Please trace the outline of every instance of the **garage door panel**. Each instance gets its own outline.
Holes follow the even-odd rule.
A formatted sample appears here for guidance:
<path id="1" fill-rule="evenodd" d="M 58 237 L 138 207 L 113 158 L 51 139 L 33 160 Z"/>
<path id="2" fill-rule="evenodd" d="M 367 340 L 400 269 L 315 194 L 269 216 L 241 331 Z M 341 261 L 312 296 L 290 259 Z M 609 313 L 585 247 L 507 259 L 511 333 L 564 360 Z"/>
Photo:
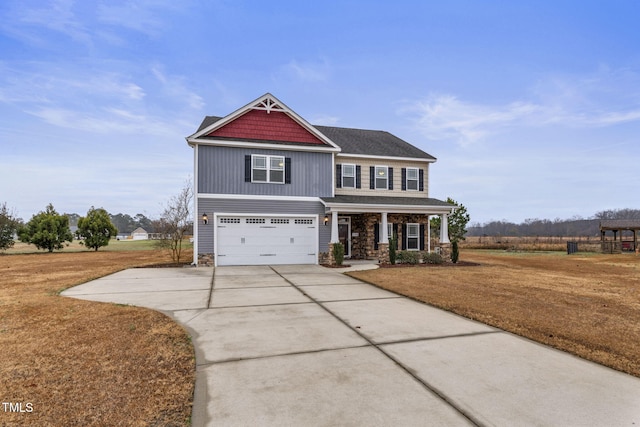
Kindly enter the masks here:
<path id="1" fill-rule="evenodd" d="M 279 264 L 317 264 L 317 237 L 316 218 L 255 216 L 247 217 L 236 216 L 232 217 L 221 216 L 218 220 L 216 237 L 217 241 L 217 265 L 256 265 Z"/>

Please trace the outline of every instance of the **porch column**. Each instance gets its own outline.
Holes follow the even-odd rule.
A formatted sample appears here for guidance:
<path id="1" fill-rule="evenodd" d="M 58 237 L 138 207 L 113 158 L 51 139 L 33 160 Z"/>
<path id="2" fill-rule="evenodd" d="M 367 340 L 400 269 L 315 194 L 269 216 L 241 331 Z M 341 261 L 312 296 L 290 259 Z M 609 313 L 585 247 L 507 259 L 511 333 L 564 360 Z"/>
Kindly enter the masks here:
<path id="1" fill-rule="evenodd" d="M 378 256 L 378 260 L 380 264 L 387 264 L 390 262 L 389 253 L 389 242 L 388 231 L 387 212 L 381 212 L 381 222 L 379 228 Z"/>
<path id="2" fill-rule="evenodd" d="M 388 228 L 387 216 L 387 212 L 382 212 L 381 215 L 381 229 L 379 235 L 379 243 L 389 243 Z"/>
<path id="3" fill-rule="evenodd" d="M 450 243 L 448 229 L 448 215 L 446 214 L 442 214 L 441 217 L 441 224 L 440 243 L 442 244 L 446 244 Z"/>
<path id="4" fill-rule="evenodd" d="M 338 212 L 336 211 L 332 211 L 331 226 L 331 238 L 330 242 L 333 243 L 338 243 L 339 241 L 338 224 Z"/>
<path id="5" fill-rule="evenodd" d="M 430 253 L 431 253 L 431 239 L 430 234 L 431 236 L 430 227 L 430 215 L 427 215 L 427 252 Z"/>

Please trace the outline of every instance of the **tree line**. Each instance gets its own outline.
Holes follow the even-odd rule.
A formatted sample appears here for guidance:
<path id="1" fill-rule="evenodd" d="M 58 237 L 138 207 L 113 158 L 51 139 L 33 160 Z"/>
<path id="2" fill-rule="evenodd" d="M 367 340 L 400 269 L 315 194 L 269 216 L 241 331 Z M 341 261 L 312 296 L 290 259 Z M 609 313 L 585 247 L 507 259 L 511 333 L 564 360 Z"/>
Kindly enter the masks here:
<path id="1" fill-rule="evenodd" d="M 59 214 L 51 203 L 26 222 L 16 216 L 15 210 L 8 208 L 6 202 L 0 203 L 0 251 L 6 250 L 14 246 L 16 236 L 23 242 L 35 245 L 37 249 L 51 252 L 62 249 L 75 238 L 79 239 L 81 244 L 96 251 L 101 247 L 108 245 L 110 240 L 119 234 L 128 234 L 140 226 L 147 231 L 159 234 L 158 246 L 170 250 L 174 262 L 179 262 L 182 251 L 182 242 L 186 234 L 192 233 L 191 204 L 193 193 L 190 183 L 186 182 L 184 187 L 179 194 L 169 199 L 159 219 L 152 221 L 140 213 L 133 217 L 126 214 L 111 215 L 104 209 L 91 207 L 85 216 L 74 214 Z M 72 226 L 75 230 L 75 236 L 72 232 Z"/>
<path id="2" fill-rule="evenodd" d="M 626 208 L 614 210 L 605 210 L 595 213 L 591 218 L 587 219 L 578 216 L 568 219 L 527 219 L 521 223 L 516 223 L 505 220 L 471 224 L 467 230 L 467 236 L 512 236 L 516 237 L 531 236 L 564 236 L 568 237 L 589 236 L 599 236 L 599 225 L 601 220 L 629 220 L 633 219 L 640 220 L 640 209 L 635 209 Z"/>

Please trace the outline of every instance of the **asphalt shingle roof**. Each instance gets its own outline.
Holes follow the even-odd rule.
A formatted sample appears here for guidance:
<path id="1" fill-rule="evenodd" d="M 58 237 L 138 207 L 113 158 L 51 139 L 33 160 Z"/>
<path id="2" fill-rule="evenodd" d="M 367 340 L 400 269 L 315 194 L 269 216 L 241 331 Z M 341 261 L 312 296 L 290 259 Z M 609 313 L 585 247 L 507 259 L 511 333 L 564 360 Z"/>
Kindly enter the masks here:
<path id="1" fill-rule="evenodd" d="M 366 155 L 371 155 L 385 157 L 400 157 L 436 160 L 434 157 L 418 148 L 388 132 L 382 131 L 347 128 L 324 126 L 313 126 L 319 131 L 341 148 L 341 153 L 345 154 Z M 198 132 L 210 126 L 222 118 L 215 116 L 206 116 L 199 127 Z"/>

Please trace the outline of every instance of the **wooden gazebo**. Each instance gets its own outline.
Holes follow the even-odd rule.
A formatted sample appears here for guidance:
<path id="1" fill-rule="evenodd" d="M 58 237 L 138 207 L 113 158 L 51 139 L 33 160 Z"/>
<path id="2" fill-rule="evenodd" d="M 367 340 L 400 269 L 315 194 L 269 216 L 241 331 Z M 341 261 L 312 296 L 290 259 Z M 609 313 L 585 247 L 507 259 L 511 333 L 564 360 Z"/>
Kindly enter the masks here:
<path id="1" fill-rule="evenodd" d="M 632 252 L 637 250 L 638 246 L 638 230 L 640 230 L 640 219 L 632 220 L 600 220 L 601 245 L 603 253 L 613 253 Z M 612 240 L 607 238 L 607 231 L 613 232 Z M 628 232 L 633 232 L 631 237 Z"/>

